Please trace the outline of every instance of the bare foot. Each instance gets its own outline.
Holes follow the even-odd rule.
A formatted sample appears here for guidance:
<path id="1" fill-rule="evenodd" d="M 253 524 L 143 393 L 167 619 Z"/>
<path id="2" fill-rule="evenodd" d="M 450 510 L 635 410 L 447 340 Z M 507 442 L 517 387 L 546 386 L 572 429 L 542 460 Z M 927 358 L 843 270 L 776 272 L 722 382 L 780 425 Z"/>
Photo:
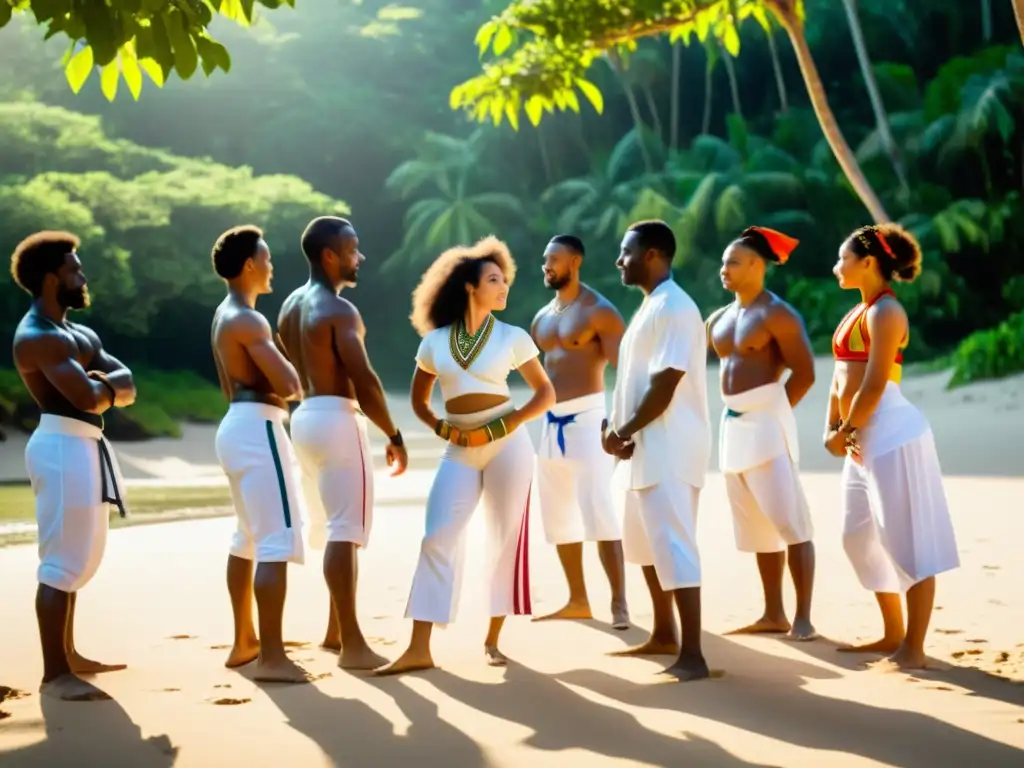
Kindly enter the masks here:
<path id="1" fill-rule="evenodd" d="M 338 666 L 343 669 L 373 670 L 383 666 L 387 663 L 388 659 L 372 651 L 366 644 L 361 647 L 346 647 L 340 652 Z"/>
<path id="2" fill-rule="evenodd" d="M 651 637 L 645 642 L 636 646 L 621 650 L 609 652 L 608 655 L 618 657 L 637 656 L 660 655 L 676 655 L 679 651 L 679 644 L 675 640 L 667 641 Z"/>
<path id="3" fill-rule="evenodd" d="M 896 652 L 887 658 L 868 664 L 870 670 L 882 672 L 891 672 L 926 669 L 928 667 L 926 654 L 922 651 L 910 651 L 905 646 L 901 646 Z"/>
<path id="4" fill-rule="evenodd" d="M 254 661 L 259 657 L 260 651 L 260 642 L 255 638 L 251 638 L 237 643 L 233 646 L 225 663 L 226 668 L 235 668 L 244 666 Z"/>
<path id="5" fill-rule="evenodd" d="M 809 619 L 795 619 L 792 627 L 787 634 L 787 639 L 794 641 L 811 641 L 817 639 L 819 636 Z"/>
<path id="6" fill-rule="evenodd" d="M 502 667 L 507 666 L 510 660 L 495 646 L 485 645 L 485 654 L 488 666 Z"/>
<path id="7" fill-rule="evenodd" d="M 587 620 L 593 618 L 591 609 L 588 603 L 575 604 L 571 602 L 553 613 L 533 618 L 533 622 L 552 620 Z"/>
<path id="8" fill-rule="evenodd" d="M 39 689 L 41 694 L 66 701 L 96 701 L 111 700 L 110 696 L 103 691 L 73 674 L 73 672 L 56 677 L 52 680 L 43 682 Z"/>
<path id="9" fill-rule="evenodd" d="M 330 652 L 337 653 L 341 652 L 341 643 L 340 638 L 329 637 L 324 639 L 319 647 L 323 650 Z"/>
<path id="10" fill-rule="evenodd" d="M 386 676 L 400 674 L 408 672 L 432 669 L 435 665 L 430 654 L 429 650 L 421 653 L 409 649 L 396 660 L 390 664 L 382 668 L 374 670 L 373 674 L 377 676 Z"/>
<path id="11" fill-rule="evenodd" d="M 106 664 L 88 659 L 75 652 L 71 652 L 68 656 L 68 662 L 72 672 L 78 675 L 91 675 L 123 670 L 127 668 L 127 664 Z"/>
<path id="12" fill-rule="evenodd" d="M 262 660 L 258 661 L 255 674 L 253 680 L 260 682 L 301 683 L 310 683 L 310 674 L 301 667 L 289 659 L 285 659 L 268 663 Z"/>
<path id="13" fill-rule="evenodd" d="M 611 610 L 612 614 L 612 628 L 620 631 L 628 629 L 630 625 L 630 621 L 628 608 L 624 600 L 618 603 L 613 601 Z"/>
<path id="14" fill-rule="evenodd" d="M 780 619 L 773 619 L 763 616 L 752 624 L 724 633 L 728 635 L 765 634 L 776 633 L 788 633 L 791 629 L 791 625 L 784 617 Z"/>
<path id="15" fill-rule="evenodd" d="M 672 676 L 680 682 L 686 682 L 710 678 L 710 671 L 703 656 L 691 657 L 693 656 L 681 656 L 676 662 L 661 672 L 661 674 Z"/>
<path id="16" fill-rule="evenodd" d="M 883 638 L 883 639 L 869 643 L 857 645 L 847 644 L 838 646 L 836 650 L 840 652 L 855 653 L 892 653 L 899 649 L 902 643 L 902 638 Z"/>

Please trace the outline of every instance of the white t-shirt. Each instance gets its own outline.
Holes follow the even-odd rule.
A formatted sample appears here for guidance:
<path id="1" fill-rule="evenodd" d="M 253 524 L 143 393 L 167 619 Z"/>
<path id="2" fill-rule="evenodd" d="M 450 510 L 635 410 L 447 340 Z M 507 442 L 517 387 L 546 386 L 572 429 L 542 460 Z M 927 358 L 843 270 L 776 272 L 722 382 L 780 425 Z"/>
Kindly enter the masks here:
<path id="1" fill-rule="evenodd" d="M 447 401 L 464 394 L 495 394 L 511 396 L 507 381 L 508 374 L 539 355 L 539 350 L 527 331 L 497 320 L 491 315 L 488 320 L 492 325 L 489 332 L 485 328 L 478 339 L 475 357 L 470 353 L 466 358 L 473 358 L 466 369 L 456 359 L 454 331 L 458 326 L 447 326 L 433 330 L 423 337 L 416 355 L 417 365 L 426 372 L 436 376 L 443 399 Z"/>
<path id="2" fill-rule="evenodd" d="M 712 441 L 706 382 L 707 337 L 705 327 L 700 311 L 690 296 L 671 277 L 657 287 L 643 302 L 629 323 L 620 345 L 618 371 L 613 395 L 611 425 L 621 427 L 634 415 L 649 386 L 653 375 L 668 368 L 684 372 L 671 402 L 663 414 L 632 436 L 635 447 L 630 464 L 630 488 L 636 490 L 656 485 L 671 475 L 698 489 L 704 486 L 710 460 Z"/>

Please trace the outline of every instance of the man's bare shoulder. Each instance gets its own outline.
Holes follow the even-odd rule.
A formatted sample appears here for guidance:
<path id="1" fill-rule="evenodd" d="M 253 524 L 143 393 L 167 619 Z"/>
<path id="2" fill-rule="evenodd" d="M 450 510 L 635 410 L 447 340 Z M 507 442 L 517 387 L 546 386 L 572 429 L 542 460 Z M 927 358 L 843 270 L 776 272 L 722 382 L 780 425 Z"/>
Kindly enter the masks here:
<path id="1" fill-rule="evenodd" d="M 229 304 L 221 306 L 215 319 L 218 330 L 221 334 L 228 334 L 240 340 L 256 337 L 269 337 L 271 329 L 269 322 L 263 314 L 252 308 Z"/>
<path id="2" fill-rule="evenodd" d="M 614 304 L 599 292 L 589 286 L 583 285 L 580 290 L 585 291 L 584 301 L 584 305 L 589 315 L 597 321 L 606 324 L 609 322 L 622 322 L 622 315 Z"/>
<path id="3" fill-rule="evenodd" d="M 57 357 L 67 357 L 71 351 L 69 339 L 57 328 L 41 322 L 35 317 L 28 315 L 17 326 L 12 343 L 14 360 L 18 368 L 29 371 L 39 364 Z"/>
<path id="4" fill-rule="evenodd" d="M 715 310 L 710 314 L 705 322 L 706 325 L 709 329 L 713 327 L 722 316 L 731 308 L 732 304 L 727 304 Z"/>
<path id="5" fill-rule="evenodd" d="M 799 312 L 790 304 L 780 297 L 773 293 L 769 293 L 769 300 L 765 307 L 765 317 L 769 322 L 785 325 L 789 325 L 795 323 L 803 324 L 803 319 Z"/>

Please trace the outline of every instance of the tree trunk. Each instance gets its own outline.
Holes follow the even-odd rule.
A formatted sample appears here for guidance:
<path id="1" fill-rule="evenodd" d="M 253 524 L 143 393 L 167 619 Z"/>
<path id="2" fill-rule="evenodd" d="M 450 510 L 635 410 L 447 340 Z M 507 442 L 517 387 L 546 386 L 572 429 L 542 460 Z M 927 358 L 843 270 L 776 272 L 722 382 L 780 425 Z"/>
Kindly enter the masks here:
<path id="1" fill-rule="evenodd" d="M 712 115 L 713 99 L 713 65 L 709 58 L 706 65 L 705 78 L 705 94 L 701 133 L 707 135 L 710 131 L 710 124 Z"/>
<path id="2" fill-rule="evenodd" d="M 652 117 L 654 129 L 660 139 L 664 142 L 664 130 L 653 94 L 649 85 L 645 83 L 641 87 L 644 94 L 646 103 L 649 111 Z"/>
<path id="3" fill-rule="evenodd" d="M 541 124 L 538 124 L 536 131 L 538 139 L 541 158 L 546 184 L 550 187 L 553 183 L 554 176 L 550 157 Z"/>
<path id="4" fill-rule="evenodd" d="M 1019 33 L 1023 44 L 1024 44 L 1024 0 L 1013 0 L 1013 5 Z"/>
<path id="5" fill-rule="evenodd" d="M 766 34 L 777 87 L 780 100 L 780 111 L 784 114 L 788 113 L 788 97 L 786 89 L 782 70 L 776 46 L 774 42 L 774 37 L 773 30 L 767 30 Z"/>
<path id="6" fill-rule="evenodd" d="M 608 60 L 624 91 L 633 121 L 637 131 L 638 140 L 645 167 L 648 173 L 653 173 L 653 165 L 646 144 L 644 135 L 646 126 L 643 122 L 633 90 L 628 80 L 621 69 L 615 53 L 608 51 Z"/>
<path id="7" fill-rule="evenodd" d="M 906 194 L 909 189 L 898 146 L 891 132 L 887 114 L 874 75 L 857 13 L 856 0 L 843 0 L 854 46 L 873 110 L 880 139 L 884 150 L 888 156 L 895 172 L 902 192 Z"/>
<path id="8" fill-rule="evenodd" d="M 742 118 L 742 110 L 737 80 L 734 66 L 731 55 L 719 45 L 721 54 L 729 82 L 734 111 L 738 116 Z"/>
<path id="9" fill-rule="evenodd" d="M 824 135 L 836 159 L 857 195 L 868 210 L 876 223 L 887 223 L 891 220 L 865 176 L 843 135 L 829 106 L 824 87 L 805 38 L 803 25 L 790 6 L 790 0 L 767 0 L 767 5 L 772 9 L 790 37 L 812 106 L 818 119 Z M 1014 0 L 1023 6 L 1024 0 Z"/>
<path id="10" fill-rule="evenodd" d="M 981 0 L 982 32 L 983 42 L 987 44 L 990 42 L 992 35 L 992 15 L 991 0 Z"/>
<path id="11" fill-rule="evenodd" d="M 679 115 L 681 60 L 682 46 L 678 43 L 672 46 L 671 98 L 670 103 L 670 146 L 673 151 L 678 150 L 679 128 Z"/>

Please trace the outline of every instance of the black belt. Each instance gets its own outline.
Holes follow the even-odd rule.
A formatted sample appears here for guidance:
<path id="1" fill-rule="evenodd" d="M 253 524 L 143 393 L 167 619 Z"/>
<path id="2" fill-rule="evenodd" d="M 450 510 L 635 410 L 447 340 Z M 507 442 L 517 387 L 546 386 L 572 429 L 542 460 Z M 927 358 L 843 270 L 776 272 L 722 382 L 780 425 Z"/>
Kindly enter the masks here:
<path id="1" fill-rule="evenodd" d="M 121 490 L 118 486 L 111 455 L 105 440 L 98 440 L 99 448 L 101 483 L 101 502 L 115 504 L 122 518 L 126 518 L 126 509 L 121 494 Z M 113 490 L 113 495 L 109 494 L 111 486 Z"/>

